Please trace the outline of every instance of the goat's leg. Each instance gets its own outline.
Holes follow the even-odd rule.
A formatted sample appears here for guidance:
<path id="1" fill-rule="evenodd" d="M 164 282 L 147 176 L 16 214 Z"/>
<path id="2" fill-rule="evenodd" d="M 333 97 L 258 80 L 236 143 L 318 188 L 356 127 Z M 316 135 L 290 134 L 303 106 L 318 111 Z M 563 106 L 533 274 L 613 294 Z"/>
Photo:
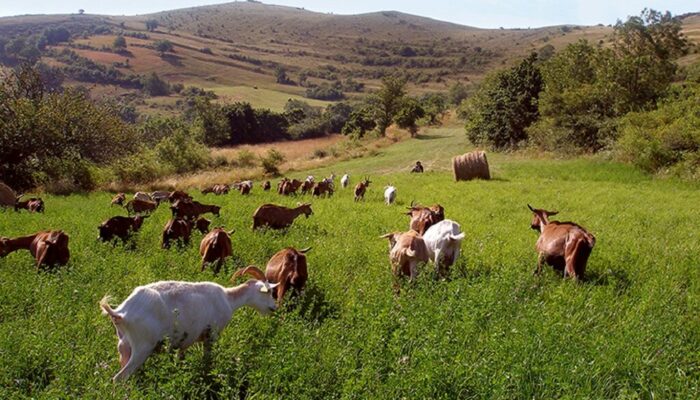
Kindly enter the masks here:
<path id="1" fill-rule="evenodd" d="M 145 361 L 155 346 L 145 346 L 143 345 L 133 349 L 126 365 L 112 378 L 114 382 L 121 381 L 125 380 L 139 368 Z"/>
<path id="2" fill-rule="evenodd" d="M 542 266 L 545 260 L 545 256 L 544 253 L 540 252 L 538 255 L 538 259 L 537 266 L 536 270 L 534 271 L 534 275 L 538 275 L 541 274 L 542 268 Z"/>

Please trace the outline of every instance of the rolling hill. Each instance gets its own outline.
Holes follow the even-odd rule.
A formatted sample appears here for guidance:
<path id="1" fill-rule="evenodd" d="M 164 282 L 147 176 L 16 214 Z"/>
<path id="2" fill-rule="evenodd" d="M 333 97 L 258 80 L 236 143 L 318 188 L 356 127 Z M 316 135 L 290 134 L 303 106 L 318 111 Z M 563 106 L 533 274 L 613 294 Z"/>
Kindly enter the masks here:
<path id="1" fill-rule="evenodd" d="M 531 29 L 480 29 L 392 11 L 355 15 L 339 15 L 319 13 L 297 8 L 250 2 L 234 2 L 223 4 L 174 10 L 138 16 L 62 15 L 43 15 L 0 18 L 0 38 L 8 39 L 19 36 L 35 34 L 51 27 L 65 26 L 73 33 L 71 42 L 53 44 L 42 58 L 50 65 L 65 66 L 65 59 L 55 56 L 66 49 L 106 67 L 112 67 L 126 76 L 156 72 L 169 81 L 198 86 L 215 91 L 225 101 L 247 100 L 258 106 L 280 109 L 288 99 L 303 97 L 307 87 L 345 81 L 363 84 L 369 88 L 375 87 L 382 76 L 400 70 L 407 76 L 413 92 L 445 90 L 456 81 L 472 84 L 479 81 L 488 71 L 508 64 L 532 51 L 559 49 L 567 44 L 580 39 L 603 43 L 612 30 L 605 26 L 556 26 Z M 91 88 L 98 95 L 121 95 L 133 90 L 120 85 L 105 85 L 99 82 Z M 174 107 L 177 97 L 144 100 L 143 108 L 169 109 Z M 162 57 L 153 47 L 153 42 L 166 39 L 174 44 L 174 50 Z M 119 53 L 112 51 L 112 43 L 118 34 L 126 35 L 127 49 Z M 691 15 L 687 29 L 697 38 L 698 17 Z M 278 84 L 275 74 L 282 68 L 291 80 L 286 84 Z M 153 31 L 147 31 L 145 21 L 156 20 L 159 26 Z M 356 96 L 358 88 L 345 90 L 348 97 Z M 324 101 L 315 101 L 314 105 L 324 105 Z"/>

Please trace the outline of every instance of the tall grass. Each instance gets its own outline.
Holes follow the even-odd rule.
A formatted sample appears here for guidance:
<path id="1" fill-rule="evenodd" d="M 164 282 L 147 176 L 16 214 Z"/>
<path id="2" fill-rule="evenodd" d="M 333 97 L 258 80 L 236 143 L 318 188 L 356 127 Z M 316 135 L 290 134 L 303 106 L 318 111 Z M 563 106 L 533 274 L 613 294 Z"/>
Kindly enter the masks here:
<path id="1" fill-rule="evenodd" d="M 234 255 L 219 276 L 200 271 L 196 242 L 183 249 L 160 250 L 158 237 L 170 211 L 162 206 L 144 225 L 132 250 L 96 242 L 98 223 L 121 210 L 109 207 L 109 194 L 46 198 L 46 215 L 0 213 L 0 235 L 13 236 L 48 228 L 62 228 L 71 236 L 71 264 L 55 273 L 36 273 L 28 252 L 16 252 L 0 260 L 0 398 L 235 398 L 698 398 L 700 388 L 700 240 L 698 186 L 672 181 L 655 181 L 627 166 L 590 160 L 535 160 L 498 156 L 490 158 L 496 180 L 453 183 L 449 172 L 374 174 L 365 202 L 354 203 L 350 190 L 340 190 L 330 199 L 312 200 L 314 216 L 298 219 L 287 232 L 250 231 L 252 211 L 265 201 L 294 206 L 300 198 L 283 198 L 256 188 L 248 198 L 235 193 L 221 197 L 196 196 L 201 201 L 223 205 L 221 216 L 212 223 L 236 229 L 232 238 Z M 107 293 L 122 302 L 136 286 L 164 279 L 227 282 L 233 270 L 251 263 L 263 267 L 272 254 L 284 246 L 313 247 L 308 257 L 310 279 L 305 294 L 271 317 L 260 316 L 250 309 L 239 310 L 216 342 L 211 370 L 205 369 L 200 345 L 190 350 L 183 361 L 167 351 L 153 355 L 127 384 L 112 385 L 110 379 L 118 370 L 115 331 L 107 317 L 100 315 L 97 303 Z M 448 218 L 458 221 L 466 232 L 462 256 L 446 281 L 437 280 L 430 265 L 423 267 L 415 285 L 404 284 L 399 296 L 393 295 L 387 244 L 379 235 L 409 226 L 403 207 L 415 199 L 425 204 L 442 203 Z M 590 229 L 597 237 L 584 284 L 564 280 L 549 268 L 540 278 L 532 275 L 537 260 L 527 205 L 560 210 L 560 220 L 573 220 Z M 431 140 L 410 140 L 383 150 L 374 158 L 351 160 L 326 169 L 351 173 L 353 184 L 366 172 L 401 170 L 402 162 L 416 158 L 417 148 L 439 169 L 438 155 L 461 151 L 452 137 L 439 138 L 440 132 Z M 398 204 L 389 207 L 381 203 L 382 186 L 390 182 L 398 188 Z"/>

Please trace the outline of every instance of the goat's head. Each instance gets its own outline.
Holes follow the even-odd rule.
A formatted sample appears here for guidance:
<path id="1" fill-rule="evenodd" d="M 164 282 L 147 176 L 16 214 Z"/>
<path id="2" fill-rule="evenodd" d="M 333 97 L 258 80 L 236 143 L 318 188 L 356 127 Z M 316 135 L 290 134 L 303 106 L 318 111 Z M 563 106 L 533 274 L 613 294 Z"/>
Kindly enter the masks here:
<path id="1" fill-rule="evenodd" d="M 249 266 L 235 272 L 231 279 L 232 281 L 238 277 L 247 274 L 256 279 L 247 281 L 249 299 L 248 304 L 262 314 L 269 314 L 273 312 L 278 308 L 272 294 L 273 290 L 279 283 L 270 284 L 261 270 L 254 266 Z"/>
<path id="2" fill-rule="evenodd" d="M 0 257 L 3 257 L 7 255 L 10 251 L 10 239 L 6 237 L 0 237 Z"/>
<path id="3" fill-rule="evenodd" d="M 391 232 L 393 233 L 388 233 L 381 236 L 380 237 L 380 238 L 384 238 L 389 240 L 389 250 L 393 249 L 398 239 L 402 233 L 400 232 Z"/>
<path id="4" fill-rule="evenodd" d="M 143 223 L 144 219 L 148 218 L 148 215 L 140 215 L 133 217 L 133 230 L 137 231 L 138 230 L 140 229 Z"/>
<path id="5" fill-rule="evenodd" d="M 528 203 L 528 207 L 533 213 L 533 218 L 531 222 L 531 229 L 536 230 L 541 232 L 543 226 L 547 225 L 549 222 L 548 217 L 554 215 L 558 214 L 558 211 L 549 211 L 542 209 L 535 209 L 530 205 Z"/>
<path id="6" fill-rule="evenodd" d="M 306 218 L 307 218 L 311 215 L 313 215 L 313 212 L 311 208 L 311 204 L 309 203 L 298 203 L 298 208 L 301 212 L 305 214 Z"/>
<path id="7" fill-rule="evenodd" d="M 205 218 L 201 217 L 199 217 L 196 221 L 195 223 L 196 229 L 200 231 L 203 235 L 204 234 L 209 232 L 209 228 L 211 221 Z"/>

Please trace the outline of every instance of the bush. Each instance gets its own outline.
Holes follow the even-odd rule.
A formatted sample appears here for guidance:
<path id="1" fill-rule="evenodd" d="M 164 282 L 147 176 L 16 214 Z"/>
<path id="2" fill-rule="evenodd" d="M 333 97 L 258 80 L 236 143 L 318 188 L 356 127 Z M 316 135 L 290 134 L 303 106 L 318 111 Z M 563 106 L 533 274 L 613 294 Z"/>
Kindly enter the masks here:
<path id="1" fill-rule="evenodd" d="M 260 160 L 263 170 L 266 175 L 275 176 L 279 176 L 279 166 L 284 162 L 285 158 L 283 154 L 278 151 L 274 149 L 269 149 L 265 156 L 261 156 Z"/>
<path id="2" fill-rule="evenodd" d="M 211 163 L 211 158 L 208 148 L 194 139 L 186 130 L 177 130 L 174 135 L 165 138 L 154 148 L 159 161 L 168 168 L 168 172 L 179 174 L 198 170 L 207 166 Z"/>
<path id="3" fill-rule="evenodd" d="M 151 96 L 166 96 L 170 94 L 170 87 L 168 83 L 160 78 L 154 71 L 152 73 L 142 78 L 141 83 L 143 87 L 144 92 Z"/>
<path id="4" fill-rule="evenodd" d="M 308 87 L 305 92 L 305 96 L 308 98 L 331 101 L 336 100 L 340 100 L 345 97 L 341 89 L 332 86 L 325 83 L 321 85 Z"/>
<path id="5" fill-rule="evenodd" d="M 700 179 L 700 84 L 692 87 L 680 90 L 660 105 L 657 110 L 645 112 L 630 113 L 621 119 L 619 126 L 620 137 L 616 146 L 616 152 L 619 159 L 629 162 L 650 173 L 665 172 L 691 179 Z"/>
<path id="6" fill-rule="evenodd" d="M 121 159 L 114 163 L 111 167 L 112 173 L 117 181 L 125 183 L 142 183 L 151 182 L 161 176 L 166 174 L 165 168 L 161 165 L 155 152 L 149 149 L 145 149 L 138 153 Z"/>
<path id="7" fill-rule="evenodd" d="M 256 157 L 254 153 L 248 150 L 244 149 L 238 152 L 236 158 L 236 164 L 241 167 L 251 167 L 255 166 Z"/>

